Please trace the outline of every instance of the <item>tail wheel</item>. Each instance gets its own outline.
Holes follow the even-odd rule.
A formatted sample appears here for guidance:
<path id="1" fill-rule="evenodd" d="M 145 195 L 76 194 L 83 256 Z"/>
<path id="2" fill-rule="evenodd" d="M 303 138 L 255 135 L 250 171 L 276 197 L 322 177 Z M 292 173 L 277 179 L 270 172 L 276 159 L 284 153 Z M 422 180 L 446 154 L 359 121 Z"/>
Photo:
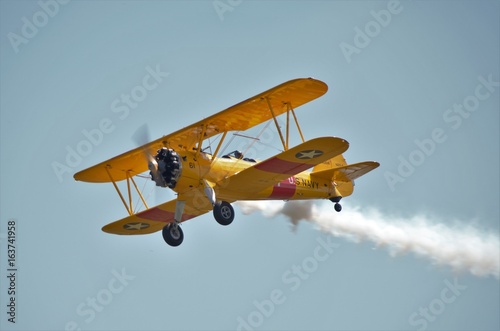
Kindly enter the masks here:
<path id="1" fill-rule="evenodd" d="M 341 196 L 337 197 L 329 198 L 329 200 L 333 202 L 334 203 L 335 203 L 334 207 L 335 211 L 340 212 L 342 210 L 342 206 L 339 203 L 339 201 L 343 198 Z"/>
<path id="2" fill-rule="evenodd" d="M 228 202 L 222 201 L 216 203 L 213 209 L 213 212 L 215 220 L 220 224 L 226 226 L 230 224 L 231 224 L 234 219 L 234 210 L 232 206 Z"/>
<path id="3" fill-rule="evenodd" d="M 183 232 L 179 225 L 174 223 L 170 223 L 165 226 L 162 231 L 163 238 L 168 245 L 173 246 L 175 247 L 180 245 L 183 241 Z"/>

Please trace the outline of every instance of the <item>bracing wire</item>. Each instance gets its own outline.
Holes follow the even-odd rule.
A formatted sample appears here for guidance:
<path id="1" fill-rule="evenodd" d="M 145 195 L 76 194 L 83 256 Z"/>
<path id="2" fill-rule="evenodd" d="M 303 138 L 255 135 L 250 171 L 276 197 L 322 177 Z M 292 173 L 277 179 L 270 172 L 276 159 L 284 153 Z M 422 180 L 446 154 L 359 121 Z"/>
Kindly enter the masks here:
<path id="1" fill-rule="evenodd" d="M 145 207 L 141 200 L 139 196 L 138 195 L 137 200 L 135 206 L 134 214 L 135 214 L 140 211 L 140 205 L 141 205 Z M 141 194 L 143 193 L 148 182 L 150 178 L 149 176 L 143 176 L 139 175 L 136 177 L 140 177 L 145 179 L 141 190 Z M 147 201 L 150 195 L 151 195 L 151 191 L 145 199 Z M 140 201 L 140 204 L 139 203 Z"/>

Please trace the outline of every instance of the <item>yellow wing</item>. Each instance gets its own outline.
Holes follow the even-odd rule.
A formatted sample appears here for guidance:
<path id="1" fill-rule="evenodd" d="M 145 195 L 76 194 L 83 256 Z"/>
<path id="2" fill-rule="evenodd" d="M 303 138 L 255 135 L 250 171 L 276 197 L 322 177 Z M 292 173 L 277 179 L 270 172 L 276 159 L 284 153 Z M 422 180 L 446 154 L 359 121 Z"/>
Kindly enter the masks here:
<path id="1" fill-rule="evenodd" d="M 162 146 L 177 150 L 181 149 L 192 150 L 200 140 L 203 133 L 203 140 L 227 131 L 243 131 L 268 120 L 272 118 L 269 108 L 269 103 L 277 117 L 287 111 L 287 103 L 296 108 L 323 95 L 328 89 L 326 83 L 310 78 L 301 78 L 286 82 L 246 100 L 227 109 L 178 131 L 158 139 L 77 173 L 73 176 L 76 180 L 90 182 L 111 182 L 106 167 L 115 181 L 127 179 L 127 171 L 131 177 L 144 172 L 149 169 L 147 163 L 144 159 L 144 150 L 149 151 L 153 156 Z"/>
<path id="2" fill-rule="evenodd" d="M 137 235 L 153 233 L 162 229 L 166 224 L 174 221 L 174 218 L 177 200 L 172 200 L 167 202 L 130 216 L 124 218 L 118 221 L 108 224 L 101 229 L 105 232 L 122 235 Z M 179 195 L 178 199 L 186 201 L 182 217 L 181 222 L 191 219 L 204 214 L 212 210 L 212 206 L 208 199 L 203 192 L 203 189 L 194 189 L 184 194 Z"/>
<path id="3" fill-rule="evenodd" d="M 248 194 L 259 192 L 279 182 L 308 169 L 346 151 L 349 146 L 348 142 L 343 139 L 335 137 L 323 137 L 310 140 L 244 170 L 216 184 L 220 195 L 238 197 L 241 195 L 248 197 Z"/>
<path id="4" fill-rule="evenodd" d="M 109 224 L 103 227 L 102 231 L 113 234 L 124 235 L 140 235 L 153 233 L 161 230 L 166 224 L 165 222 L 157 221 L 141 218 L 136 215 L 132 215 L 123 219 Z"/>

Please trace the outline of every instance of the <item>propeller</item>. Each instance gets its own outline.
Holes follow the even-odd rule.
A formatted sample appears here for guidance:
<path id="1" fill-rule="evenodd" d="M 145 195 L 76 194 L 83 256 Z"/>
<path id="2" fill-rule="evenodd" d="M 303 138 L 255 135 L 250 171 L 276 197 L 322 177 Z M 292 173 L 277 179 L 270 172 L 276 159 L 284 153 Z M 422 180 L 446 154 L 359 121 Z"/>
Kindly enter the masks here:
<path id="1" fill-rule="evenodd" d="M 146 124 L 141 125 L 132 136 L 132 140 L 134 141 L 136 145 L 141 147 L 144 155 L 148 162 L 148 166 L 152 178 L 155 182 L 157 186 L 164 187 L 168 187 L 163 177 L 161 176 L 158 163 L 155 157 L 150 153 L 150 149 L 148 149 L 147 144 L 151 142 L 149 126 Z M 176 204 L 174 220 L 175 220 L 175 227 L 181 222 L 184 209 L 185 201 L 177 199 Z M 160 196 L 155 192 L 156 200 Z M 157 205 L 159 204 L 157 201 Z"/>
<path id="2" fill-rule="evenodd" d="M 132 135 L 132 139 L 137 146 L 141 146 L 145 157 L 148 162 L 148 167 L 151 173 L 152 178 L 155 182 L 157 186 L 163 187 L 167 187 L 167 186 L 158 169 L 158 164 L 154 156 L 150 152 L 146 146 L 151 141 L 149 128 L 147 124 L 143 124 L 142 126 L 138 128 L 134 134 Z"/>

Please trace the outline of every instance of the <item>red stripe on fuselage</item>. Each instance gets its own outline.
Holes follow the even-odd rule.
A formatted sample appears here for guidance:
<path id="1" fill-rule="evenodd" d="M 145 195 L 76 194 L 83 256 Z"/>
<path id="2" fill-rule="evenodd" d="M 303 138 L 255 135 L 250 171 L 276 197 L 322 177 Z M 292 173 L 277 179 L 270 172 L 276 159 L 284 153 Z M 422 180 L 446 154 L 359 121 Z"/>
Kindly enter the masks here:
<path id="1" fill-rule="evenodd" d="M 283 160 L 276 157 L 269 160 L 260 163 L 254 166 L 254 168 L 263 171 L 274 173 L 287 174 L 294 175 L 310 168 L 311 168 L 311 165 L 304 163 L 300 163 Z"/>
<path id="2" fill-rule="evenodd" d="M 290 178 L 284 180 L 273 186 L 273 190 L 270 196 L 268 197 L 271 199 L 288 199 L 294 196 L 296 189 L 295 179 L 294 177 L 290 177 Z"/>

